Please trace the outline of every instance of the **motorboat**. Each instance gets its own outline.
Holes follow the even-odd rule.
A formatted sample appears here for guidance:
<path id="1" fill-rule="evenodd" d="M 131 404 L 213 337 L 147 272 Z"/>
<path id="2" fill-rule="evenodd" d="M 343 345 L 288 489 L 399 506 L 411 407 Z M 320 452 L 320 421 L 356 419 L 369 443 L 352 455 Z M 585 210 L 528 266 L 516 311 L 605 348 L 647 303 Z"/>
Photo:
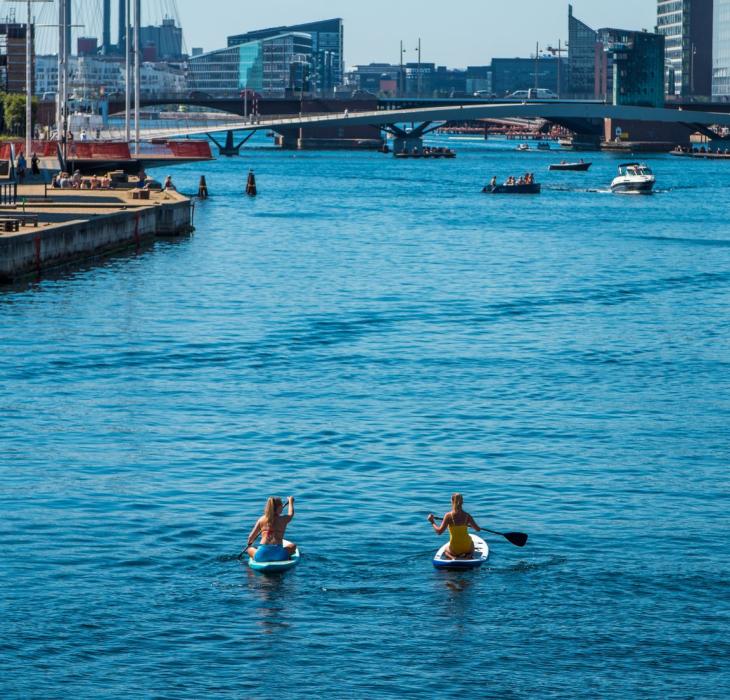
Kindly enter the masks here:
<path id="1" fill-rule="evenodd" d="M 618 176 L 611 182 L 611 191 L 618 193 L 650 194 L 652 192 L 656 179 L 650 168 L 644 163 L 625 163 L 618 166 Z"/>
<path id="2" fill-rule="evenodd" d="M 517 150 L 520 151 L 528 151 L 531 149 L 530 148 L 529 144 L 523 143 L 519 145 L 518 144 Z"/>
<path id="3" fill-rule="evenodd" d="M 548 167 L 550 171 L 588 171 L 592 164 L 591 162 L 585 162 L 582 160 L 578 162 L 569 162 L 563 161 L 557 164 L 552 164 Z"/>

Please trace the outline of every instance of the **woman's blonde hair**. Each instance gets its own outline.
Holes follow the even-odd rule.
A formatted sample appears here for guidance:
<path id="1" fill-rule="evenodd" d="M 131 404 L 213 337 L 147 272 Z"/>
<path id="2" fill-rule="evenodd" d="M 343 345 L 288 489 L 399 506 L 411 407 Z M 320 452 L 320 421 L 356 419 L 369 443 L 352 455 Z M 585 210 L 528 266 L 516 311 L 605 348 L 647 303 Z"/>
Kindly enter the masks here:
<path id="1" fill-rule="evenodd" d="M 281 507 L 282 504 L 280 499 L 276 497 L 270 497 L 267 501 L 264 512 L 264 520 L 269 524 L 273 524 L 275 518 L 277 514 L 277 507 Z"/>
<path id="2" fill-rule="evenodd" d="M 458 493 L 453 494 L 451 499 L 453 508 L 457 510 L 463 510 L 463 495 Z"/>

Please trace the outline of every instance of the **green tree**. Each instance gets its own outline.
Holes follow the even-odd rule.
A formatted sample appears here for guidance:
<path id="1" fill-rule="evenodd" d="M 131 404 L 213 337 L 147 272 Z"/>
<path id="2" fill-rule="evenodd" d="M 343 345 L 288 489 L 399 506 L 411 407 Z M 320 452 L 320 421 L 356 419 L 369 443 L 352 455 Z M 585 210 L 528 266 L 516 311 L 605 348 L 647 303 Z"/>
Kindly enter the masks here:
<path id="1" fill-rule="evenodd" d="M 25 115 L 25 96 L 14 93 L 5 94 L 3 101 L 5 129 L 12 134 L 19 135 L 24 131 Z"/>

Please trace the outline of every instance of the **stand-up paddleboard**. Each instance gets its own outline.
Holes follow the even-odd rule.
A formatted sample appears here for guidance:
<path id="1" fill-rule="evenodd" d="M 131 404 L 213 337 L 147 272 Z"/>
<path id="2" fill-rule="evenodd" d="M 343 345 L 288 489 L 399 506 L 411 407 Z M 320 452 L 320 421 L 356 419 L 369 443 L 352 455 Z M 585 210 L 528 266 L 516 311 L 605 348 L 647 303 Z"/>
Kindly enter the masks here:
<path id="1" fill-rule="evenodd" d="M 269 562 L 259 562 L 250 557 L 248 563 L 253 570 L 265 573 L 278 573 L 286 571 L 293 568 L 299 563 L 300 557 L 299 549 L 297 548 L 289 560 Z M 283 540 L 283 545 L 287 546 L 291 544 L 288 540 Z"/>
<path id="2" fill-rule="evenodd" d="M 475 535 L 469 534 L 474 544 L 474 548 L 473 558 L 467 559 L 450 559 L 445 556 L 448 543 L 441 547 L 436 554 L 433 560 L 433 564 L 435 568 L 453 570 L 475 569 L 480 567 L 487 561 L 489 554 L 489 548 L 487 542 Z"/>

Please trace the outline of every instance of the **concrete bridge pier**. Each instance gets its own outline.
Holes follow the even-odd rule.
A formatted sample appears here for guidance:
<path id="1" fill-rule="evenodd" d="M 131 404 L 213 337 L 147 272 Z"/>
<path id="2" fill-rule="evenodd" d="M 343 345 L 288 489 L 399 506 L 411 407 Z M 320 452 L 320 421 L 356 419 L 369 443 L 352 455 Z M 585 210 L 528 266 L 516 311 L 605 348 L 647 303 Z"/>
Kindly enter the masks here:
<path id="1" fill-rule="evenodd" d="M 422 123 L 417 126 L 415 125 L 409 130 L 395 124 L 384 125 L 383 130 L 393 135 L 394 139 L 393 144 L 393 151 L 394 155 L 405 153 L 416 154 L 421 154 L 423 151 L 423 137 L 427 134 L 446 125 L 441 123 L 434 125 L 431 121 Z"/>
<path id="2" fill-rule="evenodd" d="M 225 144 L 221 144 L 215 137 L 210 134 L 207 135 L 217 147 L 221 156 L 231 157 L 240 155 L 240 148 L 254 135 L 254 131 L 249 132 L 238 144 L 235 144 L 234 139 L 234 132 L 230 129 L 226 134 L 226 139 Z"/>

